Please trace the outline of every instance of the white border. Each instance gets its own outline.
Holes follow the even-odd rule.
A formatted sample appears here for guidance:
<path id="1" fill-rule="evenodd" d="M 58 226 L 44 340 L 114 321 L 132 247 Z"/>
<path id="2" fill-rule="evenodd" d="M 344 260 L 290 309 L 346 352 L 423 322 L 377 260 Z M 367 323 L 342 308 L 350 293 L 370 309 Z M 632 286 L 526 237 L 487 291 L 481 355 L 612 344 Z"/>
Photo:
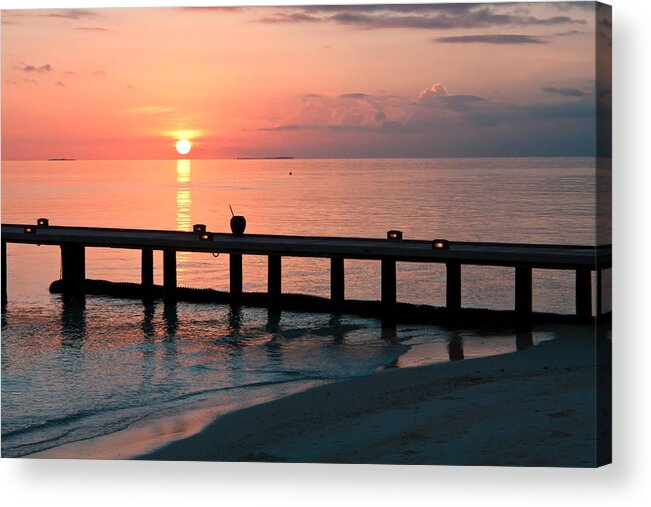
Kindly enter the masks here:
<path id="1" fill-rule="evenodd" d="M 614 235 L 615 265 L 614 276 L 615 412 L 614 465 L 597 470 L 491 468 L 260 464 L 0 460 L 0 498 L 6 505 L 93 506 L 153 505 L 222 504 L 254 504 L 265 506 L 354 504 L 359 505 L 454 505 L 493 506 L 640 505 L 651 500 L 651 414 L 649 407 L 651 380 L 651 334 L 649 330 L 650 245 L 649 236 L 651 165 L 649 161 L 650 75 L 648 65 L 651 42 L 649 3 L 636 0 L 612 0 L 614 29 Z M 1 0 L 0 8 L 214 5 L 253 5 L 304 4 L 308 1 L 275 1 L 137 0 L 133 1 Z M 319 0 L 320 4 L 342 2 Z M 361 0 L 354 3 L 375 3 Z"/>

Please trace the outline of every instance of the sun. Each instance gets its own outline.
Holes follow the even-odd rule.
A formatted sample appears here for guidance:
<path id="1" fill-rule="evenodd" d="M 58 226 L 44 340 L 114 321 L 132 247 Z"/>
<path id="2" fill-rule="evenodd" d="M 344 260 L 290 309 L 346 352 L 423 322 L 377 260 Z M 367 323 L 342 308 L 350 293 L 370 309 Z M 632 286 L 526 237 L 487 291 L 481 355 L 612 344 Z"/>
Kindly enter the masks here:
<path id="1" fill-rule="evenodd" d="M 176 149 L 179 154 L 184 155 L 188 154 L 191 150 L 192 146 L 190 142 L 188 140 L 182 139 L 183 140 L 179 140 L 176 144 Z"/>

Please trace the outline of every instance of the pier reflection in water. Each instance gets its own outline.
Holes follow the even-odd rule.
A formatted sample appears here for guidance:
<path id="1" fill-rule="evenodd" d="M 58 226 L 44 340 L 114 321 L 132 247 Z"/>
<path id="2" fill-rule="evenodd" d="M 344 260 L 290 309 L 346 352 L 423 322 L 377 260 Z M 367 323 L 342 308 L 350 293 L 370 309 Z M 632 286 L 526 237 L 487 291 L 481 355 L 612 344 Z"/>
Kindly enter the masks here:
<path id="1" fill-rule="evenodd" d="M 453 333 L 452 337 L 448 343 L 448 352 L 450 361 L 464 360 L 463 339 L 458 333 Z"/>
<path id="2" fill-rule="evenodd" d="M 520 330 L 516 332 L 516 350 L 521 351 L 519 350 L 524 350 L 534 345 L 533 333 L 530 328 L 526 330 Z"/>
<path id="3" fill-rule="evenodd" d="M 173 299 L 155 300 L 143 299 L 138 328 L 145 343 L 154 344 L 159 342 L 165 344 L 164 356 L 169 359 L 177 354 L 179 331 L 185 335 L 191 328 L 193 336 L 198 329 L 222 350 L 229 349 L 228 354 L 242 355 L 243 350 L 250 346 L 263 345 L 269 359 L 277 360 L 282 357 L 282 348 L 293 340 L 308 334 L 323 339 L 331 345 L 346 347 L 350 332 L 361 328 L 348 323 L 351 317 L 336 313 L 318 316 L 323 320 L 322 325 L 312 329 L 308 326 L 303 329 L 294 330 L 281 323 L 289 316 L 292 321 L 296 314 L 285 311 L 281 313 L 235 305 L 212 305 L 196 307 L 192 304 L 179 303 Z M 432 331 L 431 339 L 419 338 L 416 343 L 411 343 L 410 338 L 405 336 L 405 330 L 410 331 L 409 325 L 395 328 L 383 328 L 379 323 L 376 329 L 370 329 L 369 336 L 381 343 L 405 344 L 416 348 L 444 346 L 445 357 L 436 352 L 430 359 L 456 361 L 484 355 L 478 348 L 492 348 L 494 353 L 521 351 L 533 346 L 540 341 L 554 337 L 549 333 L 534 332 L 529 326 L 511 331 L 495 331 L 495 335 L 501 337 L 493 345 L 489 345 L 494 339 L 491 332 L 487 334 L 428 326 Z M 60 325 L 61 343 L 64 347 L 81 348 L 88 337 L 87 299 L 94 296 L 60 296 Z M 208 308 L 216 308 L 216 317 L 209 321 L 193 320 L 194 308 L 201 308 L 200 315 Z M 249 336 L 256 322 L 262 324 L 256 334 L 263 330 L 264 335 L 254 340 Z M 179 317 L 179 305 L 184 307 L 184 317 Z M 414 365 L 401 359 L 399 366 Z M 418 334 L 422 336 L 426 328 L 418 328 Z M 477 336 L 486 336 L 479 343 Z M 2 320 L 8 319 L 5 311 Z"/>
<path id="4" fill-rule="evenodd" d="M 163 307 L 163 316 L 165 324 L 166 334 L 166 339 L 169 341 L 174 339 L 179 328 L 179 321 L 178 314 L 177 305 L 176 301 L 172 300 L 165 300 Z"/>
<path id="5" fill-rule="evenodd" d="M 61 325 L 62 345 L 66 347 L 81 348 L 87 333 L 86 324 L 86 296 L 82 295 L 66 295 L 61 297 Z"/>
<path id="6" fill-rule="evenodd" d="M 155 306 L 153 300 L 143 300 L 143 319 L 141 324 L 141 328 L 144 334 L 144 338 L 148 341 L 155 337 L 155 328 L 154 324 L 155 310 Z"/>
<path id="7" fill-rule="evenodd" d="M 228 327 L 230 334 L 239 336 L 242 322 L 242 310 L 240 306 L 231 305 L 228 314 Z"/>

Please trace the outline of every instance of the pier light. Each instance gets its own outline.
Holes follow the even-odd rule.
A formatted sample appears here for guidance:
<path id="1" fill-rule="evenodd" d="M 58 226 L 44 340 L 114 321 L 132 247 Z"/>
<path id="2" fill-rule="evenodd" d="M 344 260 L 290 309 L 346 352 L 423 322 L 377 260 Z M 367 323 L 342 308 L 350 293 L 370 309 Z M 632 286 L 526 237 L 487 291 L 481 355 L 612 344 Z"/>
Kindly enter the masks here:
<path id="1" fill-rule="evenodd" d="M 49 226 L 49 222 L 48 218 L 38 218 L 37 223 L 38 226 Z"/>
<path id="2" fill-rule="evenodd" d="M 444 239 L 435 239 L 432 243 L 432 248 L 435 249 L 445 249 L 445 250 L 449 249 L 449 241 Z"/>
<path id="3" fill-rule="evenodd" d="M 24 229 L 24 233 L 35 233 L 36 231 L 36 227 L 34 226 L 25 226 Z"/>
<path id="4" fill-rule="evenodd" d="M 206 225 L 204 224 L 194 224 L 193 227 L 193 232 L 198 233 L 205 233 L 206 231 Z"/>
<path id="5" fill-rule="evenodd" d="M 202 232 L 199 237 L 200 240 L 205 241 L 212 241 L 214 237 L 213 233 L 207 232 Z"/>
<path id="6" fill-rule="evenodd" d="M 401 240 L 403 239 L 403 235 L 402 231 L 396 230 L 391 230 L 387 232 L 387 239 L 392 240 Z"/>

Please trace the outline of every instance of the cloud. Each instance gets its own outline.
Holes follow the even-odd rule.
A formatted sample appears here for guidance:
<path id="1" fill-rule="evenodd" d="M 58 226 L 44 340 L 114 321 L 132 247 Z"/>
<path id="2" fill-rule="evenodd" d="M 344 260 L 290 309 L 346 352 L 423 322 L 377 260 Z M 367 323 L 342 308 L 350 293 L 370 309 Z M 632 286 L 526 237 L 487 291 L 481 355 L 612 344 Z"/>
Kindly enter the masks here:
<path id="1" fill-rule="evenodd" d="M 154 105 L 145 105 L 143 106 L 138 106 L 130 108 L 124 109 L 123 112 L 129 114 L 158 114 L 172 111 L 174 109 L 166 106 Z"/>
<path id="2" fill-rule="evenodd" d="M 65 85 L 62 81 L 58 81 L 54 84 L 57 86 L 61 87 L 65 87 Z"/>
<path id="3" fill-rule="evenodd" d="M 548 94 L 564 96 L 565 97 L 582 97 L 586 95 L 586 93 L 580 90 L 572 88 L 560 87 L 543 87 L 542 90 Z"/>
<path id="4" fill-rule="evenodd" d="M 19 24 L 21 18 L 37 17 L 38 18 L 54 18 L 72 20 L 91 19 L 100 16 L 97 12 L 87 9 L 28 9 L 22 10 L 6 10 L 2 12 L 2 24 Z"/>
<path id="5" fill-rule="evenodd" d="M 476 35 L 458 36 L 442 37 L 433 39 L 434 42 L 445 43 L 465 43 L 500 44 L 516 45 L 527 44 L 545 44 L 548 42 L 541 37 L 516 34 L 486 34 L 484 35 Z"/>
<path id="6" fill-rule="evenodd" d="M 565 95 L 577 100 L 560 103 L 515 104 L 506 102 L 498 102 L 475 95 L 451 93 L 443 83 L 438 82 L 420 91 L 416 98 L 388 96 L 375 96 L 358 92 L 332 96 L 312 94 L 302 97 L 303 105 L 290 120 L 257 129 L 268 132 L 292 132 L 304 130 L 311 130 L 339 132 L 390 133 L 405 135 L 424 135 L 428 133 L 441 133 L 455 131 L 464 136 L 475 129 L 483 130 L 495 126 L 520 125 L 527 128 L 532 124 L 572 121 L 590 122 L 595 114 L 594 96 L 585 95 Z M 558 88 L 564 93 L 571 89 Z"/>
<path id="7" fill-rule="evenodd" d="M 48 17 L 61 18 L 75 20 L 87 18 L 93 18 L 97 16 L 97 13 L 91 10 L 83 9 L 62 9 L 38 14 L 38 15 Z"/>
<path id="8" fill-rule="evenodd" d="M 381 96 L 358 92 L 351 92 L 338 95 L 330 95 L 310 93 L 301 96 L 298 110 L 289 118 L 275 125 L 261 128 L 262 131 L 293 131 L 302 129 L 342 131 L 361 130 L 370 130 L 377 127 L 390 116 L 403 118 L 404 114 L 402 102 L 402 98 L 391 96 Z"/>
<path id="9" fill-rule="evenodd" d="M 257 129 L 260 131 L 278 132 L 287 131 L 292 131 L 304 129 L 316 129 L 320 128 L 316 126 L 305 125 L 291 124 L 286 125 L 281 125 L 274 127 L 264 127 Z"/>
<path id="10" fill-rule="evenodd" d="M 573 96 L 561 102 L 550 97 L 545 100 L 534 102 L 518 102 L 513 98 L 497 99 L 464 93 L 457 93 L 443 82 L 435 82 L 411 96 L 374 95 L 358 91 L 334 95 L 312 93 L 295 98 L 298 106 L 283 119 L 268 119 L 268 124 L 259 126 L 257 141 L 262 146 L 279 142 L 275 136 L 282 137 L 284 146 L 291 147 L 292 152 L 304 156 L 327 156 L 332 154 L 334 145 L 339 156 L 574 156 L 594 156 L 596 149 L 595 125 L 596 107 L 595 93 L 587 92 L 582 96 Z"/>
<path id="11" fill-rule="evenodd" d="M 340 98 L 347 99 L 366 99 L 370 97 L 368 94 L 362 93 L 347 93 L 339 96 Z"/>
<path id="12" fill-rule="evenodd" d="M 252 7 L 240 6 L 226 6 L 222 7 L 212 6 L 197 6 L 193 7 L 178 7 L 175 9 L 185 12 L 192 13 L 215 12 L 235 12 L 244 11 L 249 9 Z"/>
<path id="13" fill-rule="evenodd" d="M 445 86 L 441 83 L 435 83 L 430 87 L 425 89 L 420 92 L 418 101 L 422 104 L 430 102 L 435 99 L 448 96 L 449 94 Z"/>
<path id="14" fill-rule="evenodd" d="M 75 30 L 79 31 L 98 32 L 109 32 L 110 30 L 105 28 L 99 27 L 76 27 Z"/>
<path id="15" fill-rule="evenodd" d="M 565 12 L 571 10 L 584 10 L 590 12 L 594 11 L 594 2 L 581 2 L 571 1 L 569 2 L 551 2 L 547 5 L 550 7 L 554 7 L 560 10 Z"/>
<path id="16" fill-rule="evenodd" d="M 321 18 L 302 13 L 297 12 L 293 13 L 284 13 L 276 14 L 272 16 L 265 17 L 258 20 L 259 22 L 268 24 L 283 23 L 317 22 L 321 22 L 323 20 Z"/>
<path id="17" fill-rule="evenodd" d="M 528 14 L 528 9 L 505 6 L 488 6 L 484 4 L 450 4 L 448 5 L 382 5 L 360 6 L 321 6 L 289 7 L 281 11 L 256 20 L 263 23 L 302 23 L 329 22 L 351 26 L 361 29 L 464 29 L 511 26 L 535 26 L 580 25 L 586 24 L 585 20 L 566 16 L 539 17 Z"/>
<path id="18" fill-rule="evenodd" d="M 589 32 L 582 31 L 573 29 L 574 30 L 570 30 L 559 32 L 554 33 L 555 36 L 560 37 L 568 36 L 581 35 L 587 35 Z"/>
<path id="19" fill-rule="evenodd" d="M 343 9 L 353 9 L 360 12 L 383 12 L 406 13 L 445 13 L 458 14 L 466 12 L 486 4 L 476 3 L 461 3 L 455 4 L 451 4 L 372 4 L 366 5 L 362 4 L 349 7 L 338 5 L 325 5 L 303 6 L 300 8 L 307 12 L 320 13 L 328 13 L 341 11 Z"/>
<path id="20" fill-rule="evenodd" d="M 439 98 L 444 101 L 453 109 L 459 111 L 468 110 L 470 104 L 475 104 L 487 100 L 485 98 L 473 95 L 446 95 Z"/>
<path id="21" fill-rule="evenodd" d="M 107 74 L 106 71 L 102 70 L 94 70 L 96 71 L 91 71 L 91 75 L 96 76 L 104 76 Z"/>
<path id="22" fill-rule="evenodd" d="M 47 73 L 52 71 L 52 67 L 49 63 L 41 66 L 37 66 L 29 64 L 30 65 L 18 66 L 13 67 L 24 72 L 31 73 Z"/>

